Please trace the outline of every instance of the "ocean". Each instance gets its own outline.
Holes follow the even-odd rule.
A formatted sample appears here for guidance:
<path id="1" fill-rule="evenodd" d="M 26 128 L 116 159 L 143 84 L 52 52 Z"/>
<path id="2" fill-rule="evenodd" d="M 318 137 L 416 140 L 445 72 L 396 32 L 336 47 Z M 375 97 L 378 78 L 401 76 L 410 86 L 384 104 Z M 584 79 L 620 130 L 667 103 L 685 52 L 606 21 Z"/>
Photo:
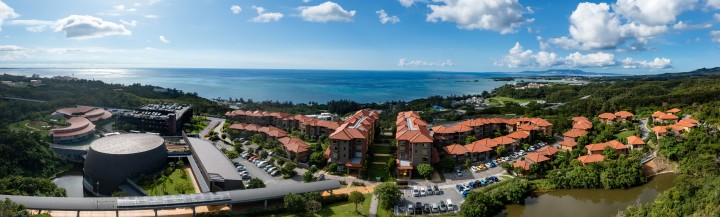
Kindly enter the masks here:
<path id="1" fill-rule="evenodd" d="M 28 68 L 24 69 L 0 69 L 0 73 L 31 76 L 36 73 L 42 77 L 63 76 L 73 76 L 78 78 L 100 80 L 109 83 L 116 83 L 128 85 L 138 83 L 178 89 L 187 92 L 194 92 L 203 97 L 213 99 L 241 98 L 254 100 L 291 101 L 296 103 L 315 102 L 323 103 L 328 101 L 345 99 L 363 103 L 393 101 L 406 101 L 436 95 L 446 96 L 453 95 L 478 94 L 515 81 L 493 81 L 492 77 L 519 77 L 518 73 L 472 73 L 421 71 L 377 71 L 343 70 L 285 70 L 263 69 L 207 69 L 185 68 L 121 69 L 80 69 L 46 68 Z M 545 81 L 541 80 L 522 79 L 526 81 Z M 522 76 L 539 75 L 523 73 Z"/>

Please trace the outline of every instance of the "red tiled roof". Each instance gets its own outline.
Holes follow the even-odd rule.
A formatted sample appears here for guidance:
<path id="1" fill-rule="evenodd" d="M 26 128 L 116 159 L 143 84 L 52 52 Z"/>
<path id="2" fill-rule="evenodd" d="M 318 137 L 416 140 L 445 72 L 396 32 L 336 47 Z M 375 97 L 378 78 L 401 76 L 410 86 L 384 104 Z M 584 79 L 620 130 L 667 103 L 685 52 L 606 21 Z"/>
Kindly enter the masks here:
<path id="1" fill-rule="evenodd" d="M 627 137 L 627 139 L 628 143 L 634 145 L 644 145 L 645 143 L 640 137 L 632 135 L 634 136 L 632 136 Z"/>
<path id="2" fill-rule="evenodd" d="M 580 116 L 576 117 L 574 117 L 572 118 L 573 122 L 582 122 L 582 121 L 586 122 L 590 122 L 590 120 L 588 118 Z"/>
<path id="3" fill-rule="evenodd" d="M 691 121 L 687 121 L 687 119 L 683 119 L 681 120 L 674 125 L 685 127 L 691 128 L 696 126 L 696 123 L 692 123 Z"/>
<path id="4" fill-rule="evenodd" d="M 678 117 L 672 114 L 666 114 L 664 115 L 659 117 L 660 119 L 665 120 L 677 120 L 678 118 Z"/>
<path id="5" fill-rule="evenodd" d="M 476 141 L 470 144 L 465 145 L 465 148 L 468 149 L 469 152 L 476 153 L 480 153 L 492 151 L 492 149 L 491 148 Z M 491 139 L 490 141 L 492 141 Z"/>
<path id="6" fill-rule="evenodd" d="M 247 124 L 241 123 L 235 123 L 237 124 L 233 124 L 228 127 L 229 129 L 240 130 L 244 130 L 244 129 Z"/>
<path id="7" fill-rule="evenodd" d="M 686 119 L 682 119 L 681 122 L 687 122 L 695 124 L 698 124 L 699 122 L 700 121 L 690 118 L 684 118 Z"/>
<path id="8" fill-rule="evenodd" d="M 559 151 L 558 149 L 551 146 L 547 146 L 547 147 L 542 148 L 536 152 L 542 154 L 546 156 L 550 156 L 554 155 Z"/>
<path id="9" fill-rule="evenodd" d="M 674 113 L 672 114 L 677 113 L 682 111 L 678 108 L 673 108 L 666 111 L 668 113 Z"/>
<path id="10" fill-rule="evenodd" d="M 528 124 L 523 124 L 519 126 L 518 129 L 526 131 L 531 131 L 536 129 L 536 127 L 532 125 Z"/>
<path id="11" fill-rule="evenodd" d="M 396 140 L 405 140 L 411 143 L 432 143 L 433 139 L 431 138 L 430 133 L 426 127 L 427 123 L 421 119 L 418 113 L 413 111 L 399 112 L 396 122 Z"/>
<path id="12" fill-rule="evenodd" d="M 583 121 L 579 122 L 575 122 L 573 125 L 573 129 L 586 130 L 588 130 L 592 128 L 592 123 L 590 122 L 586 122 Z"/>
<path id="13" fill-rule="evenodd" d="M 480 146 L 484 146 L 490 148 L 496 147 L 500 144 L 498 142 L 492 139 L 487 138 L 483 138 L 485 139 L 478 140 L 470 144 L 475 144 Z"/>
<path id="14" fill-rule="evenodd" d="M 520 130 L 521 131 L 516 131 L 512 133 L 507 135 L 507 137 L 508 137 L 519 140 L 521 139 L 525 139 L 529 137 L 530 135 L 530 133 L 526 131 Z"/>
<path id="15" fill-rule="evenodd" d="M 578 144 L 571 138 L 566 138 L 561 142 L 559 143 L 561 146 L 570 147 L 574 147 Z"/>
<path id="16" fill-rule="evenodd" d="M 499 143 L 499 145 L 506 145 L 511 144 L 517 142 L 517 141 L 509 137 L 505 136 L 499 136 L 501 137 L 494 138 L 492 139 Z"/>
<path id="17" fill-rule="evenodd" d="M 526 155 L 525 154 L 525 159 L 531 161 L 535 163 L 539 163 L 550 160 L 550 159 L 542 154 L 538 153 L 530 153 Z"/>
<path id="18" fill-rule="evenodd" d="M 343 124 L 336 128 L 330 128 L 336 130 L 329 137 L 330 139 L 341 140 L 363 139 L 367 139 L 369 136 L 369 131 L 373 129 L 375 122 L 380 115 L 375 111 L 364 109 L 358 111 L 353 115 L 347 119 L 345 121 Z M 327 124 L 337 123 L 326 121 L 320 120 L 317 122 L 324 122 Z"/>
<path id="19" fill-rule="evenodd" d="M 267 134 L 269 136 L 277 138 L 282 137 L 284 137 L 288 135 L 287 132 L 281 129 L 271 126 L 270 126 L 268 131 Z"/>
<path id="20" fill-rule="evenodd" d="M 552 123 L 551 123 L 544 119 L 540 118 L 534 118 L 534 120 L 533 120 L 535 125 L 539 127 L 544 127 L 553 126 Z"/>
<path id="21" fill-rule="evenodd" d="M 656 133 L 663 134 L 667 132 L 667 130 L 668 126 L 656 126 L 652 128 L 652 132 L 653 131 Z"/>
<path id="22" fill-rule="evenodd" d="M 621 143 L 616 140 L 613 140 L 608 142 L 602 143 L 590 144 L 585 146 L 586 149 L 590 151 L 600 151 L 604 150 L 608 146 L 616 150 L 627 149 L 629 148 L 625 145 Z"/>
<path id="23" fill-rule="evenodd" d="M 620 118 L 626 119 L 633 116 L 633 114 L 629 112 L 625 111 L 618 111 L 620 112 L 616 112 L 614 115 Z"/>
<path id="24" fill-rule="evenodd" d="M 590 163 L 603 161 L 604 160 L 604 156 L 600 154 L 594 154 L 592 155 L 587 155 L 578 157 L 578 159 L 581 163 L 585 164 Z"/>
<path id="25" fill-rule="evenodd" d="M 659 112 L 661 111 L 656 111 L 651 115 L 653 118 L 657 118 L 661 117 L 667 113 Z"/>
<path id="26" fill-rule="evenodd" d="M 601 119 L 603 119 L 614 120 L 616 118 L 615 114 L 611 113 L 604 113 L 597 116 Z"/>
<path id="27" fill-rule="evenodd" d="M 513 164 L 514 167 L 518 167 L 522 168 L 527 171 L 528 169 L 529 171 L 531 163 L 523 160 L 519 161 L 518 161 Z"/>
<path id="28" fill-rule="evenodd" d="M 290 151 L 297 153 L 307 152 L 309 150 L 309 146 L 304 142 L 301 139 L 288 137 L 284 137 L 277 140 L 281 143 L 282 143 L 285 148 Z M 330 150 L 328 149 L 325 151 L 327 152 Z"/>
<path id="29" fill-rule="evenodd" d="M 583 136 L 587 134 L 587 131 L 576 129 L 572 129 L 563 134 L 563 136 L 571 138 L 577 138 Z"/>
<path id="30" fill-rule="evenodd" d="M 446 153 L 453 155 L 463 155 L 469 152 L 469 150 L 465 147 L 461 145 L 457 144 L 454 144 L 443 147 Z"/>

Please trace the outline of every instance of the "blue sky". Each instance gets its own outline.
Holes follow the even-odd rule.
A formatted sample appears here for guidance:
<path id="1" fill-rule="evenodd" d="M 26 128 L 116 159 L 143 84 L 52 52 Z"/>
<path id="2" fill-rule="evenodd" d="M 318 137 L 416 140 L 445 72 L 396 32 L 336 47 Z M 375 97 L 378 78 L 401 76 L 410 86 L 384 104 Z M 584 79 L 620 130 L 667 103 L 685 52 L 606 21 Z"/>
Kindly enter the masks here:
<path id="1" fill-rule="evenodd" d="M 716 67 L 720 56 L 720 0 L 622 0 L 610 1 L 444 0 L 337 0 L 331 1 L 309 0 L 139 0 L 135 1 L 45 0 L 0 0 L 0 65 L 8 67 L 169 67 L 258 68 L 413 70 L 472 71 L 470 72 L 541 70 L 552 68 L 577 68 L 589 71 L 608 71 L 626 73 L 656 73 L 670 71 L 685 71 L 705 67 Z"/>

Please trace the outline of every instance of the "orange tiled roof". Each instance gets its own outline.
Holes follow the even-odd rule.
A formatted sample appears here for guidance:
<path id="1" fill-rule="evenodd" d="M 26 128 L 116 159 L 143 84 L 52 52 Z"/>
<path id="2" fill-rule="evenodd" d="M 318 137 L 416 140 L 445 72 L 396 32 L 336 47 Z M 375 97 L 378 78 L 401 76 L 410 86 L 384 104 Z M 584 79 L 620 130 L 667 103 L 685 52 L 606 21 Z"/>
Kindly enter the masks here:
<path id="1" fill-rule="evenodd" d="M 517 142 L 516 140 L 506 136 L 499 136 L 501 137 L 493 138 L 494 141 L 498 142 L 499 145 L 506 145 L 511 144 Z"/>
<path id="2" fill-rule="evenodd" d="M 547 146 L 547 147 L 542 148 L 536 152 L 542 154 L 546 156 L 550 156 L 554 155 L 559 151 L 558 149 L 551 146 Z"/>
<path id="3" fill-rule="evenodd" d="M 465 148 L 468 149 L 469 152 L 476 153 L 480 153 L 492 151 L 493 150 L 489 147 L 480 143 L 477 143 L 477 141 L 470 144 L 465 145 Z M 491 139 L 490 141 L 492 141 Z"/>
<path id="4" fill-rule="evenodd" d="M 679 118 L 675 115 L 671 114 L 664 114 L 664 115 L 659 117 L 660 119 L 665 120 L 676 120 Z"/>
<path id="5" fill-rule="evenodd" d="M 428 124 L 421 119 L 418 113 L 414 111 L 399 112 L 396 122 L 396 140 L 406 140 L 412 143 L 432 143 L 433 140 L 426 126 Z"/>
<path id="6" fill-rule="evenodd" d="M 627 139 L 628 143 L 634 145 L 644 145 L 645 143 L 640 137 L 632 135 L 634 136 L 632 136 L 627 137 Z"/>
<path id="7" fill-rule="evenodd" d="M 580 116 L 576 117 L 573 117 L 572 120 L 574 122 L 590 122 L 590 120 L 588 118 Z"/>
<path id="8" fill-rule="evenodd" d="M 585 164 L 590 163 L 603 161 L 604 160 L 604 156 L 600 154 L 594 154 L 592 155 L 587 155 L 578 157 L 578 159 L 581 163 Z"/>
<path id="9" fill-rule="evenodd" d="M 526 155 L 525 154 L 525 159 L 531 161 L 535 163 L 539 163 L 550 160 L 550 159 L 542 154 L 538 153 L 530 153 Z"/>
<path id="10" fill-rule="evenodd" d="M 367 139 L 369 136 L 369 131 L 373 128 L 375 122 L 379 116 L 378 112 L 371 110 L 363 109 L 358 111 L 353 115 L 347 119 L 346 119 L 344 123 L 338 127 L 336 127 L 335 131 L 329 137 L 330 139 L 341 140 L 363 139 Z M 332 122 L 320 120 L 317 122 L 326 122 L 323 124 L 331 124 L 337 122 Z"/>
<path id="11" fill-rule="evenodd" d="M 651 115 L 653 118 L 657 118 L 661 117 L 667 113 L 659 112 L 661 111 L 656 111 Z"/>
<path id="12" fill-rule="evenodd" d="M 621 143 L 616 140 L 611 140 L 611 141 L 603 143 L 590 144 L 585 146 L 586 149 L 590 151 L 600 151 L 604 150 L 608 146 L 616 150 L 627 149 L 629 148 L 625 145 Z"/>
<path id="13" fill-rule="evenodd" d="M 518 161 L 513 164 L 514 167 L 518 167 L 522 168 L 527 171 L 528 169 L 529 171 L 531 163 L 523 160 L 519 161 Z"/>
<path id="14" fill-rule="evenodd" d="M 633 114 L 629 112 L 625 111 L 618 111 L 620 112 L 616 112 L 614 115 L 620 118 L 626 119 L 633 116 Z"/>
<path id="15" fill-rule="evenodd" d="M 582 122 L 575 122 L 573 125 L 573 129 L 586 130 L 588 130 L 592 128 L 592 123 L 590 122 L 580 121 Z"/>
<path id="16" fill-rule="evenodd" d="M 652 128 L 652 132 L 653 131 L 656 133 L 663 134 L 667 132 L 667 130 L 668 126 L 656 126 Z"/>
<path id="17" fill-rule="evenodd" d="M 498 146 L 499 144 L 500 143 L 492 139 L 488 138 L 483 138 L 485 139 L 478 140 L 470 144 L 475 144 L 485 146 L 489 148 L 493 148 Z"/>
<path id="18" fill-rule="evenodd" d="M 615 114 L 611 113 L 604 113 L 597 116 L 601 119 L 603 119 L 614 120 L 616 118 Z"/>
<path id="19" fill-rule="evenodd" d="M 285 137 L 278 139 L 278 141 L 283 144 L 286 149 L 291 151 L 297 153 L 307 152 L 309 150 L 309 146 L 300 139 L 296 138 L 286 137 Z M 327 149 L 326 152 L 329 152 L 329 149 Z"/>
<path id="20" fill-rule="evenodd" d="M 680 121 L 675 124 L 674 125 L 682 127 L 686 127 L 691 128 L 696 126 L 697 125 L 686 121 L 682 121 L 682 120 Z"/>
<path id="21" fill-rule="evenodd" d="M 563 136 L 571 138 L 577 138 L 583 136 L 587 134 L 587 131 L 583 130 L 576 129 L 572 129 L 563 134 Z"/>
<path id="22" fill-rule="evenodd" d="M 465 147 L 461 145 L 457 144 L 453 144 L 443 147 L 443 148 L 446 152 L 447 153 L 453 155 L 463 155 L 469 152 L 469 150 Z"/>
<path id="23" fill-rule="evenodd" d="M 526 131 L 520 130 L 521 131 L 516 131 L 507 135 L 507 137 L 508 137 L 519 140 L 521 139 L 525 139 L 529 137 L 530 135 L 530 133 Z"/>
<path id="24" fill-rule="evenodd" d="M 559 143 L 561 146 L 570 147 L 574 147 L 578 144 L 571 138 L 566 138 L 561 142 Z"/>
<path id="25" fill-rule="evenodd" d="M 536 127 L 532 125 L 528 124 L 523 124 L 519 126 L 518 129 L 527 131 L 531 131 L 536 129 Z"/>
<path id="26" fill-rule="evenodd" d="M 677 113 L 682 111 L 678 108 L 673 108 L 666 111 L 668 113 L 674 113 L 672 114 Z"/>
<path id="27" fill-rule="evenodd" d="M 699 122 L 700 121 L 690 118 L 684 118 L 686 119 L 682 119 L 681 122 L 687 122 L 695 124 L 698 124 Z"/>

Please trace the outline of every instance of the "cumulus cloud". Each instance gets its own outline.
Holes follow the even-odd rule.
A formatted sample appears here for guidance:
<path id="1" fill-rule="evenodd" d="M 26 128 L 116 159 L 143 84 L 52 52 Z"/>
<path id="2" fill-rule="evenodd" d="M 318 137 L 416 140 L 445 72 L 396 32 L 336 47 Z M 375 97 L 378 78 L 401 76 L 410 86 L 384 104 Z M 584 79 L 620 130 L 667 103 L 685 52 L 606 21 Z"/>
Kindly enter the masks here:
<path id="1" fill-rule="evenodd" d="M 704 24 L 688 24 L 682 21 L 678 21 L 678 23 L 674 24 L 672 28 L 676 30 L 692 30 L 703 29 L 712 27 L 712 24 L 708 23 Z"/>
<path id="2" fill-rule="evenodd" d="M 132 27 L 136 27 L 138 23 L 136 20 L 126 21 L 121 19 L 120 21 L 119 19 L 119 22 L 126 26 Z"/>
<path id="3" fill-rule="evenodd" d="M 616 59 L 614 54 L 603 52 L 585 53 L 575 52 L 563 57 L 553 52 L 541 51 L 537 53 L 522 46 L 517 42 L 500 61 L 496 61 L 495 65 L 511 68 L 545 68 L 554 67 L 577 68 L 597 68 L 621 66 L 625 68 L 634 68 L 668 69 L 672 67 L 672 62 L 666 58 L 657 58 L 652 61 L 638 61 L 628 58 L 620 61 Z"/>
<path id="4" fill-rule="evenodd" d="M 441 67 L 447 67 L 454 66 L 454 63 L 450 60 L 449 59 L 442 62 L 437 63 L 433 62 L 429 62 L 421 60 L 410 60 L 403 58 L 402 57 L 399 61 L 398 66 L 403 67 L 436 67 L 434 66 Z"/>
<path id="5" fill-rule="evenodd" d="M 720 0 L 710 0 L 707 2 L 707 6 L 714 7 L 712 8 L 720 9 Z"/>
<path id="6" fill-rule="evenodd" d="M 336 3 L 328 1 L 321 4 L 314 6 L 304 7 L 300 7 L 297 9 L 301 10 L 300 15 L 303 20 L 310 22 L 317 22 L 324 23 L 332 21 L 337 21 L 348 22 L 352 21 L 356 13 L 354 10 L 348 11 L 344 9 Z"/>
<path id="7" fill-rule="evenodd" d="M 666 25 L 675 22 L 677 16 L 683 12 L 694 8 L 698 2 L 698 0 L 619 0 L 613 5 L 613 9 L 617 14 L 634 22 L 645 25 Z"/>
<path id="8" fill-rule="evenodd" d="M 17 60 L 23 58 L 28 57 L 27 53 L 27 49 L 16 45 L 0 45 L 0 61 L 10 61 Z"/>
<path id="9" fill-rule="evenodd" d="M 254 22 L 261 23 L 265 23 L 278 21 L 285 16 L 281 13 L 271 12 L 266 12 L 264 8 L 262 7 L 258 7 L 253 5 L 252 8 L 255 9 L 258 15 L 251 20 Z"/>
<path id="10" fill-rule="evenodd" d="M 166 44 L 172 43 L 171 42 L 171 41 L 167 39 L 166 38 L 165 36 L 161 35 L 160 34 L 159 39 L 160 41 Z"/>
<path id="11" fill-rule="evenodd" d="M 622 60 L 621 60 L 623 68 L 628 68 L 632 69 L 641 68 L 661 69 L 665 69 L 672 68 L 672 62 L 670 59 L 666 58 L 655 58 L 654 60 L 650 61 L 643 61 L 645 60 L 637 61 L 629 57 Z"/>
<path id="12" fill-rule="evenodd" d="M 400 22 L 400 19 L 396 16 L 390 16 L 382 9 L 378 11 L 375 12 L 379 15 L 380 22 L 383 24 L 390 23 L 394 24 Z"/>
<path id="13" fill-rule="evenodd" d="M 242 8 L 240 6 L 236 5 L 232 5 L 230 8 L 231 12 L 234 14 L 239 14 L 242 10 Z"/>
<path id="14" fill-rule="evenodd" d="M 427 2 L 426 0 L 398 0 L 400 4 L 404 7 L 408 8 L 412 6 L 416 3 Z"/>
<path id="15" fill-rule="evenodd" d="M 712 38 L 711 40 L 714 42 L 719 43 L 720 43 L 720 30 L 715 30 L 710 32 Z"/>
<path id="16" fill-rule="evenodd" d="M 429 22 L 437 22 L 439 21 L 456 23 L 458 28 L 469 30 L 476 30 L 474 29 L 496 31 L 502 34 L 514 33 L 520 25 L 534 21 L 533 19 L 525 18 L 524 15 L 532 12 L 531 8 L 526 8 L 520 4 L 517 0 L 434 0 L 439 5 L 427 5 L 432 12 L 427 15 L 426 20 Z"/>
<path id="17" fill-rule="evenodd" d="M 127 30 L 124 25 L 120 25 L 112 22 L 106 21 L 96 17 L 85 15 L 71 15 L 67 17 L 58 20 L 52 25 L 54 32 L 65 32 L 66 38 L 77 39 L 82 39 L 99 38 L 116 35 L 132 35 L 131 31 Z"/>
<path id="18" fill-rule="evenodd" d="M 5 19 L 9 19 L 16 18 L 20 16 L 19 14 L 15 13 L 14 9 L 10 7 L 6 4 L 4 2 L 0 1 L 0 31 L 2 30 L 1 25 L 2 27 L 3 22 Z"/>
<path id="19" fill-rule="evenodd" d="M 623 22 L 617 14 L 610 11 L 610 5 L 603 3 L 580 3 L 570 17 L 570 37 L 565 36 L 557 38 L 552 38 L 548 41 L 552 44 L 557 45 L 565 49 L 591 50 L 596 49 L 613 49 L 630 40 L 633 40 L 638 43 L 645 43 L 652 38 L 667 32 L 668 28 L 666 25 L 647 25 L 634 22 Z M 647 23 L 654 23 L 661 19 L 655 19 L 645 18 Z M 625 15 L 629 17 L 634 16 Z"/>

